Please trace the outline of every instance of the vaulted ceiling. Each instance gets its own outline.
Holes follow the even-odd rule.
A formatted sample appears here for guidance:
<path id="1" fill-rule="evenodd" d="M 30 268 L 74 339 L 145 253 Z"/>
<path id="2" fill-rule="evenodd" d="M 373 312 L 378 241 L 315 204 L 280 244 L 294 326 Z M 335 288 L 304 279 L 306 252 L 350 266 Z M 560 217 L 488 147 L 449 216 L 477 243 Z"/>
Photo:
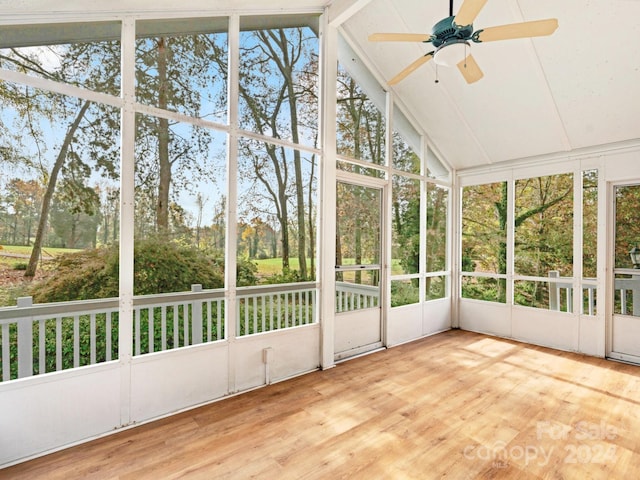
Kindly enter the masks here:
<path id="1" fill-rule="evenodd" d="M 471 44 L 471 52 L 485 75 L 477 83 L 467 84 L 456 67 L 438 67 L 436 84 L 436 64 L 431 61 L 397 84 L 390 88 L 450 165 L 462 169 L 531 157 L 595 149 L 589 147 L 601 146 L 603 150 L 640 141 L 640 0 L 489 0 L 474 21 L 474 29 L 538 19 L 557 18 L 560 25 L 552 36 Z M 432 44 L 392 42 L 385 43 L 369 42 L 368 36 L 375 32 L 431 33 L 432 25 L 449 15 L 449 0 L 363 0 L 351 2 L 353 12 L 340 26 L 342 33 L 384 83 L 422 55 L 433 50 Z M 455 15 L 463 0 L 455 0 L 453 10 Z"/>

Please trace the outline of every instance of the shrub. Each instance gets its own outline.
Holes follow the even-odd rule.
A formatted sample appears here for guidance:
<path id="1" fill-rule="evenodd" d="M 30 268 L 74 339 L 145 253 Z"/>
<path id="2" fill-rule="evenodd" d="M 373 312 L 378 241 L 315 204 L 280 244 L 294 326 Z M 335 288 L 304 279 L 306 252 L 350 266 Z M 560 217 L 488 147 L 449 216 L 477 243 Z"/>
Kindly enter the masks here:
<path id="1" fill-rule="evenodd" d="M 206 289 L 221 288 L 224 284 L 224 269 L 222 261 L 212 258 L 196 248 L 152 238 L 138 241 L 135 245 L 134 276 L 134 295 L 142 295 L 191 290 L 191 284 L 201 284 Z M 56 258 L 54 267 L 55 275 L 33 287 L 31 293 L 36 303 L 118 297 L 119 269 L 118 245 L 62 255 Z M 255 266 L 239 264 L 238 268 L 243 271 L 241 277 L 245 282 L 255 276 Z"/>

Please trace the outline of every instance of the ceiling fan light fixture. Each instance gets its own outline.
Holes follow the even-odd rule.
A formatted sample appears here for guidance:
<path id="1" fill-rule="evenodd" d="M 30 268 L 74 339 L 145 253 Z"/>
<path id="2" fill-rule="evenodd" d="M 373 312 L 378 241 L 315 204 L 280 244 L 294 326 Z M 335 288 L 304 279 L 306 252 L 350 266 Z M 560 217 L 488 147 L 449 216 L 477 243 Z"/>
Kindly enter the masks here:
<path id="1" fill-rule="evenodd" d="M 448 67 L 457 65 L 461 61 L 465 59 L 468 53 L 469 43 L 463 40 L 456 40 L 445 43 L 435 51 L 434 58 L 435 63 L 439 65 Z"/>

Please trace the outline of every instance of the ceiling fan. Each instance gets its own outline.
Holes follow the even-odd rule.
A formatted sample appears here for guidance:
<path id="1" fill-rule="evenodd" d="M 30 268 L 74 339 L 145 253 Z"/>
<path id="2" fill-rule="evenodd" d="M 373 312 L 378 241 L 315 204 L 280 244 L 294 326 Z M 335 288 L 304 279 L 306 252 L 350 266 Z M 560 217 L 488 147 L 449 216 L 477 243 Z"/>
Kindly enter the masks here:
<path id="1" fill-rule="evenodd" d="M 398 83 L 410 74 L 433 58 L 437 65 L 448 66 L 456 65 L 468 83 L 474 83 L 482 78 L 483 74 L 472 55 L 468 53 L 470 42 L 479 43 L 502 40 L 552 35 L 559 23 L 556 18 L 509 24 L 481 29 L 474 32 L 473 27 L 473 22 L 488 0 L 464 0 L 457 14 L 453 16 L 453 0 L 450 0 L 450 16 L 435 24 L 430 34 L 394 33 L 375 33 L 369 36 L 369 41 L 412 42 L 432 43 L 435 49 L 416 60 L 387 82 L 390 86 Z"/>

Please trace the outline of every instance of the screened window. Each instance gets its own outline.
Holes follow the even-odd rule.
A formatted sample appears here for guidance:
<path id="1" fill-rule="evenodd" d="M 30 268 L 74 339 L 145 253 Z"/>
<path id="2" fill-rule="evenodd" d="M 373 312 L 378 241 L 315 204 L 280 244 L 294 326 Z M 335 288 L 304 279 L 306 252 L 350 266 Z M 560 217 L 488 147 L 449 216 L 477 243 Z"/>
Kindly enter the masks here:
<path id="1" fill-rule="evenodd" d="M 315 155 L 291 148 L 283 148 L 269 143 L 246 139 L 242 139 L 239 146 L 238 221 L 238 263 L 249 262 L 258 267 L 254 278 L 246 278 L 239 284 L 252 285 L 260 283 L 286 283 L 311 280 L 315 280 L 315 252 L 317 207 L 317 159 Z"/>
<path id="2" fill-rule="evenodd" d="M 314 147 L 318 144 L 318 61 L 319 41 L 317 35 L 317 18 L 299 17 L 283 17 L 281 25 L 272 25 L 263 18 L 245 17 L 241 18 L 240 49 L 240 127 L 246 130 L 298 144 Z"/>
<path id="3" fill-rule="evenodd" d="M 445 297 L 447 293 L 447 286 L 446 277 L 442 275 L 433 275 L 434 272 L 442 272 L 447 270 L 448 231 L 447 229 L 449 189 L 432 183 L 427 183 L 427 206 L 426 229 L 426 270 L 427 274 L 425 288 L 426 299 L 431 300 Z"/>
<path id="4" fill-rule="evenodd" d="M 477 275 L 462 276 L 462 296 L 466 298 L 502 302 L 506 301 L 506 241 L 507 211 L 507 182 L 486 184 L 464 187 L 462 197 L 462 272 L 472 272 Z"/>
<path id="5" fill-rule="evenodd" d="M 383 112 L 376 105 L 348 72 L 339 65 L 338 72 L 337 99 L 337 151 L 339 155 L 380 165 L 385 165 L 385 141 L 386 121 Z M 354 171 L 342 162 L 340 168 Z M 357 173 L 366 173 L 355 168 Z"/>
<path id="6" fill-rule="evenodd" d="M 515 245 L 515 274 L 528 276 L 539 277 L 538 281 L 528 280 L 516 281 L 514 287 L 514 304 L 555 310 L 572 311 L 573 241 L 573 174 L 560 174 L 519 180 L 515 181 Z"/>

